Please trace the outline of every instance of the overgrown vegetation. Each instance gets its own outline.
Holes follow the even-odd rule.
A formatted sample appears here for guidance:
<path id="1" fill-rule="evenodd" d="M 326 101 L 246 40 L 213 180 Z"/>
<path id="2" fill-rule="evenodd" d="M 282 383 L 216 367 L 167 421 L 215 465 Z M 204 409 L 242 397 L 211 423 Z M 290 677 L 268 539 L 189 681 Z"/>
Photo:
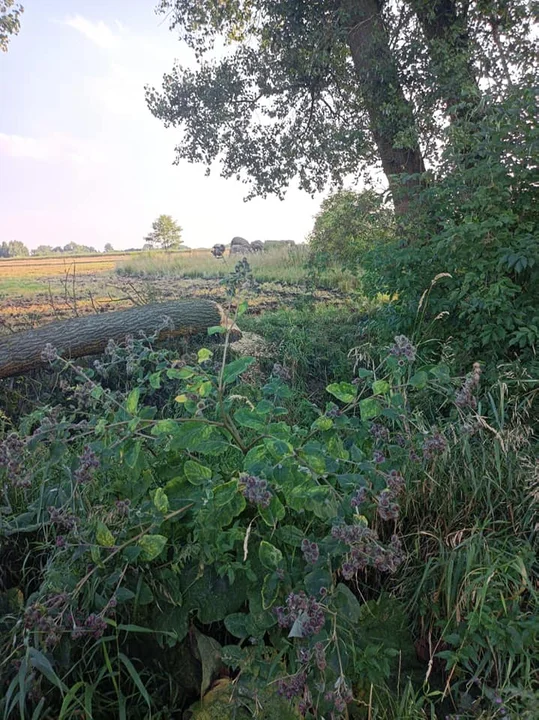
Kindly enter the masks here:
<path id="1" fill-rule="evenodd" d="M 303 339 L 266 373 L 249 357 L 228 358 L 229 331 L 216 326 L 210 334 L 224 333 L 224 342 L 177 359 L 169 351 L 154 349 L 151 338 L 109 345 L 105 357 L 86 370 L 58 357 L 53 347 L 43 351 L 58 370 L 63 400 L 14 421 L 3 418 L 2 610 L 3 717 L 166 717 L 179 716 L 191 703 L 195 718 L 213 710 L 220 717 L 338 717 L 429 718 L 435 707 L 462 717 L 533 717 L 538 631 L 533 529 L 538 482 L 525 404 L 513 407 L 502 383 L 492 390 L 482 388 L 479 364 L 466 378 L 452 378 L 448 366 L 430 362 L 422 347 L 399 335 L 381 356 L 357 354 L 349 379 L 329 383 L 323 403 L 303 402 L 301 413 L 296 413 L 298 381 L 316 371 L 309 362 L 295 367 L 285 359 L 314 357 Z M 231 295 L 251 284 L 248 264 L 241 261 L 227 282 Z M 333 372 L 344 370 L 345 357 L 334 356 Z M 248 304 L 237 301 L 236 319 L 244 314 Z M 321 319 L 337 326 L 337 315 Z"/>
<path id="2" fill-rule="evenodd" d="M 249 261 L 254 278 L 259 282 L 271 282 L 312 285 L 350 290 L 358 285 L 353 273 L 342 271 L 340 265 L 330 262 L 321 270 L 314 274 L 307 264 L 309 249 L 305 246 L 298 246 L 272 249 L 261 253 L 249 255 Z M 159 253 L 146 253 L 126 259 L 117 265 L 116 271 L 119 275 L 127 277 L 163 277 L 221 279 L 229 275 L 235 265 L 230 255 L 218 260 L 208 253 L 190 255 L 186 254 L 176 254 L 168 257 Z"/>
<path id="3" fill-rule="evenodd" d="M 311 246 L 253 255 L 235 264 L 208 256 L 143 254 L 117 268 L 125 276 L 224 278 L 231 319 L 266 339 L 260 358 L 237 355 L 230 341 L 231 326 L 210 328 L 211 337 L 179 352 L 156 347 L 153 338 L 128 338 L 90 365 L 78 367 L 50 347 L 43 349 L 56 382 L 27 413 L 22 380 L 0 419 L 0 709 L 5 719 L 133 718 L 371 720 L 535 720 L 539 704 L 538 529 L 539 475 L 537 431 L 539 305 L 537 183 L 537 57 L 532 26 L 536 2 L 372 2 L 233 2 L 161 0 L 160 8 L 198 56 L 196 69 L 176 67 L 165 79 L 162 94 L 148 89 L 149 109 L 166 124 L 184 127 L 178 157 L 210 165 L 219 158 L 225 176 L 247 176 L 254 194 L 281 193 L 296 175 L 302 188 L 317 190 L 378 160 L 388 180 L 394 211 L 372 192 L 339 191 L 324 202 L 311 236 Z M 249 317 L 245 295 L 256 281 L 301 286 L 295 306 Z M 323 286 L 351 291 L 338 308 L 315 305 L 311 288 Z M 223 57 L 203 58 L 225 39 Z"/>

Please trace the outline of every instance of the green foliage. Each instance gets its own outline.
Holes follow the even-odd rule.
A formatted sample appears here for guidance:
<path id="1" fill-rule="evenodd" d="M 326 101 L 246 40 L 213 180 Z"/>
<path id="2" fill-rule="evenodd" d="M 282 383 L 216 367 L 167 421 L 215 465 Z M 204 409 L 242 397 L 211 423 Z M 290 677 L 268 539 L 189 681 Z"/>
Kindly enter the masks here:
<path id="1" fill-rule="evenodd" d="M 313 229 L 309 237 L 311 262 L 316 266 L 322 267 L 334 262 L 357 271 L 363 256 L 367 250 L 376 250 L 379 244 L 390 241 L 394 233 L 394 221 L 392 211 L 384 207 L 381 196 L 372 191 L 366 191 L 359 193 L 349 190 L 342 190 L 331 195 L 322 202 L 320 211 L 316 217 Z"/>
<path id="2" fill-rule="evenodd" d="M 146 244 L 152 247 L 157 247 L 165 251 L 178 249 L 182 241 L 181 236 L 182 228 L 175 222 L 171 216 L 167 215 L 160 215 L 152 224 L 152 231 L 144 239 Z"/>
<path id="3" fill-rule="evenodd" d="M 9 41 L 12 35 L 17 35 L 20 28 L 20 16 L 23 12 L 23 7 L 19 4 L 15 4 L 15 0 L 0 0 L 0 51 L 7 52 Z"/>
<path id="4" fill-rule="evenodd" d="M 454 689 L 480 671 L 485 686 L 476 698 L 483 708 L 495 702 L 492 688 L 500 688 L 509 707 L 524 707 L 508 689 L 522 683 L 524 693 L 532 682 L 523 667 L 532 666 L 537 629 L 531 617 L 534 557 L 528 536 L 532 526 L 521 477 L 508 486 L 503 475 L 496 479 L 501 510 L 504 492 L 516 493 L 511 515 L 520 533 L 518 560 L 508 552 L 469 555 L 451 586 L 459 587 L 460 624 L 455 626 L 453 598 L 440 595 L 441 580 L 452 566 L 443 551 L 431 560 L 401 541 L 401 531 L 409 532 L 423 494 L 453 458 L 452 439 L 482 416 L 491 422 L 469 442 L 489 443 L 493 411 L 476 404 L 477 382 L 459 388 L 444 367 L 421 363 L 419 351 L 401 338 L 377 367 L 359 369 L 355 383 L 337 382 L 326 389 L 337 402 L 310 406 L 311 418 L 293 420 L 283 403 L 292 393 L 278 370 L 248 398 L 239 383 L 254 361 L 250 358 L 227 359 L 206 347 L 179 363 L 144 340 L 131 340 L 125 348 L 110 344 L 107 358 L 87 371 L 61 360 L 64 404 L 40 408 L 11 428 L 7 419 L 1 444 L 3 497 L 1 557 L 4 590 L 0 596 L 3 654 L 0 678 L 7 689 L 0 706 L 7 718 L 15 707 L 38 718 L 48 715 L 74 717 L 80 708 L 96 718 L 129 704 L 131 717 L 146 717 L 147 707 L 179 713 L 220 675 L 241 670 L 236 686 L 238 704 L 269 687 L 277 688 L 294 714 L 306 709 L 312 718 L 342 713 L 347 702 L 357 714 L 371 682 L 381 689 L 413 655 L 402 603 L 382 590 L 399 588 L 414 571 L 413 598 L 437 593 L 436 603 L 426 606 L 432 627 L 449 646 L 440 657 L 458 669 Z M 173 689 L 179 682 L 174 656 L 185 653 L 197 662 L 198 671 L 176 698 Z M 395 702 L 408 713 L 392 717 L 420 717 L 422 699 L 409 691 Z M 499 468 L 523 466 L 513 450 L 505 445 Z M 424 411 L 426 394 L 446 410 L 430 421 Z M 497 640 L 495 651 L 479 637 L 486 632 Z M 166 682 L 168 657 L 174 669 L 174 684 Z M 473 455 L 468 465 L 481 471 Z M 460 465 L 450 475 L 455 483 Z"/>
<path id="5" fill-rule="evenodd" d="M 426 186 L 422 194 L 419 222 L 407 231 L 407 245 L 401 248 L 396 240 L 373 250 L 365 260 L 366 271 L 365 284 L 370 291 L 398 292 L 402 327 L 413 328 L 420 295 L 429 287 L 428 302 L 423 302 L 419 315 L 425 333 L 431 320 L 438 318 L 430 330 L 438 339 L 450 336 L 463 364 L 478 359 L 508 359 L 519 356 L 526 360 L 533 359 L 539 334 L 539 215 L 537 211 L 534 156 L 539 137 L 535 108 L 536 100 L 533 90 L 520 86 L 502 103 L 484 101 L 483 111 L 474 124 L 456 124 L 451 128 L 450 142 L 436 180 Z"/>
<path id="6" fill-rule="evenodd" d="M 29 256 L 29 251 L 27 247 L 20 241 L 12 240 L 14 241 L 4 242 L 0 246 L 0 258 L 21 257 L 25 257 Z"/>

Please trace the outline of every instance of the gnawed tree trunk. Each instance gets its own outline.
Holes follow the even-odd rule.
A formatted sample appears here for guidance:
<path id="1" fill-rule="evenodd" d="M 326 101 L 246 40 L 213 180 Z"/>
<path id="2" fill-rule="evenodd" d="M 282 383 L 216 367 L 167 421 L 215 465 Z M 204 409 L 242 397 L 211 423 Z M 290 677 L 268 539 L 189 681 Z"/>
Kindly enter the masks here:
<path id="1" fill-rule="evenodd" d="M 415 194 L 419 183 L 418 174 L 424 172 L 424 164 L 418 140 L 412 105 L 405 98 L 394 58 L 391 51 L 378 0 L 344 0 L 343 5 L 347 14 L 348 42 L 360 86 L 360 90 L 369 116 L 369 126 L 378 149 L 384 173 L 387 176 L 397 215 L 405 215 L 411 197 Z M 416 177 L 402 183 L 402 175 Z"/>
<path id="2" fill-rule="evenodd" d="M 187 300 L 139 306 L 127 310 L 86 316 L 48 324 L 34 330 L 18 333 L 0 339 L 0 378 L 21 374 L 45 364 L 41 354 L 46 345 L 52 345 L 60 356 L 67 358 L 76 358 L 102 352 L 110 339 L 121 342 L 129 335 L 137 336 L 158 334 L 159 339 L 181 335 L 189 335 L 204 331 L 210 327 L 227 323 L 226 314 L 216 302 L 202 299 Z"/>

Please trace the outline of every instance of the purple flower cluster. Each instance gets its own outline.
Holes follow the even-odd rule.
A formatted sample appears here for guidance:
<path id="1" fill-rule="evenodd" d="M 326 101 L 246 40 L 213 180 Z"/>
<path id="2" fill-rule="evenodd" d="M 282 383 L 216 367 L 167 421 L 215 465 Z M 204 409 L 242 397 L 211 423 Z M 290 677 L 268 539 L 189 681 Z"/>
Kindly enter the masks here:
<path id="1" fill-rule="evenodd" d="M 86 446 L 80 458 L 80 463 L 78 469 L 75 471 L 74 476 L 75 482 L 79 484 L 85 484 L 92 480 L 93 471 L 99 467 L 100 463 L 99 459 L 94 451 L 88 446 Z"/>
<path id="2" fill-rule="evenodd" d="M 299 624 L 300 637 L 306 637 L 317 634 L 323 627 L 325 623 L 325 616 L 323 606 L 312 596 L 307 596 L 305 592 L 301 591 L 298 593 L 290 593 L 286 600 L 286 607 L 280 606 L 275 608 L 274 612 L 276 614 L 279 626 L 283 628 L 290 628 L 295 624 Z"/>
<path id="3" fill-rule="evenodd" d="M 455 404 L 460 408 L 470 407 L 474 410 L 477 406 L 477 401 L 473 394 L 475 389 L 479 386 L 482 371 L 479 363 L 475 362 L 473 365 L 472 373 L 467 376 L 462 386 L 455 396 Z"/>
<path id="4" fill-rule="evenodd" d="M 447 449 L 447 441 L 443 435 L 439 432 L 435 432 L 424 440 L 422 448 L 423 450 L 423 456 L 425 460 L 430 460 L 437 456 L 442 454 Z"/>
<path id="5" fill-rule="evenodd" d="M 57 646 L 61 639 L 63 628 L 62 622 L 67 605 L 68 597 L 65 593 L 50 595 L 42 601 L 34 603 L 25 609 L 24 618 L 24 627 L 28 630 L 39 633 L 47 650 L 52 650 Z"/>
<path id="6" fill-rule="evenodd" d="M 268 487 L 267 480 L 253 475 L 246 475 L 241 478 L 243 486 L 242 491 L 244 496 L 250 503 L 255 504 L 263 508 L 267 508 L 271 502 L 272 494 Z"/>
<path id="7" fill-rule="evenodd" d="M 71 637 L 75 640 L 84 637 L 93 637 L 94 639 L 98 639 L 102 637 L 107 627 L 106 621 L 99 615 L 92 613 L 86 619 L 83 625 L 78 625 L 72 630 Z"/>
<path id="8" fill-rule="evenodd" d="M 394 337 L 395 343 L 390 349 L 389 352 L 392 356 L 399 358 L 399 364 L 404 364 L 405 360 L 411 363 L 415 360 L 417 350 L 406 336 L 403 335 L 399 335 Z"/>
<path id="9" fill-rule="evenodd" d="M 75 529 L 78 518 L 74 514 L 67 510 L 50 506 L 48 509 L 50 523 L 55 526 L 56 530 L 69 532 Z"/>
<path id="10" fill-rule="evenodd" d="M 388 442 L 390 437 L 389 429 L 380 423 L 373 423 L 370 428 L 370 432 L 372 436 L 376 443 L 381 443 Z"/>
<path id="11" fill-rule="evenodd" d="M 341 714 L 345 712 L 346 706 L 354 700 L 353 695 L 349 688 L 343 684 L 343 686 L 334 691 L 329 691 L 325 693 L 324 700 L 331 705 L 333 710 L 332 717 L 335 717 L 333 713 Z"/>
<path id="12" fill-rule="evenodd" d="M 121 517 L 129 516 L 131 502 L 129 498 L 124 500 L 117 500 L 115 504 L 117 514 Z"/>
<path id="13" fill-rule="evenodd" d="M 314 565 L 318 561 L 319 557 L 319 547 L 317 543 L 311 542 L 306 538 L 302 540 L 301 547 L 303 554 L 306 563 Z"/>
<path id="14" fill-rule="evenodd" d="M 300 696 L 304 693 L 306 682 L 306 675 L 303 671 L 296 674 L 296 675 L 281 679 L 278 683 L 278 694 L 289 700 L 293 699 L 295 697 Z"/>
<path id="15" fill-rule="evenodd" d="M 12 486 L 18 488 L 24 488 L 29 487 L 31 483 L 29 477 L 24 475 L 24 467 L 23 463 L 25 444 L 16 433 L 10 433 L 3 442 L 0 442 L 0 469 L 5 468 L 7 472 L 7 478 Z"/>
<path id="16" fill-rule="evenodd" d="M 386 459 L 383 453 L 378 450 L 375 450 L 373 454 L 373 462 L 376 464 L 380 464 L 384 463 Z"/>
<path id="17" fill-rule="evenodd" d="M 316 664 L 318 669 L 322 672 L 326 669 L 327 665 L 326 655 L 324 646 L 322 642 L 317 642 L 314 647 L 314 655 Z"/>
<path id="18" fill-rule="evenodd" d="M 384 548 L 379 542 L 377 533 L 373 530 L 363 526 L 353 525 L 341 525 L 332 527 L 332 536 L 350 546 L 341 568 L 341 573 L 345 579 L 350 580 L 359 572 L 370 566 L 384 572 L 394 572 L 403 559 L 398 537 L 394 535 L 389 546 Z"/>
<path id="19" fill-rule="evenodd" d="M 394 520 L 398 519 L 399 513 L 399 505 L 394 501 L 395 497 L 391 490 L 386 489 L 377 497 L 377 508 L 378 514 L 382 520 Z"/>
<path id="20" fill-rule="evenodd" d="M 360 507 L 367 500 L 367 496 L 368 492 L 366 487 L 360 487 L 354 494 L 350 499 L 350 503 L 351 507 L 355 509 Z"/>
<path id="21" fill-rule="evenodd" d="M 394 496 L 398 496 L 403 490 L 405 486 L 405 482 L 404 478 L 401 473 L 397 470 L 391 470 L 387 476 L 387 484 L 388 488 Z"/>

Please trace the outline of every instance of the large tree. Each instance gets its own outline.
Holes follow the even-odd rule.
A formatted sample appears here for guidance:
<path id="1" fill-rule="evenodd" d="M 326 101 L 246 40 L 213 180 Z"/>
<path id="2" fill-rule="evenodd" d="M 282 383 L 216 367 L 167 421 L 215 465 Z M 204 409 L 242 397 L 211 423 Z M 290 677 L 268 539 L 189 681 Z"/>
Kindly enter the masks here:
<path id="1" fill-rule="evenodd" d="M 351 174 L 357 175 L 377 163 L 386 174 L 397 212 L 405 212 L 424 168 L 424 157 L 434 169 L 450 136 L 446 131 L 449 123 L 473 123 L 481 114 L 485 88 L 503 97 L 516 78 L 536 69 L 530 29 L 536 3 L 530 0 L 377 0 L 161 0 L 159 8 L 179 35 L 195 52 L 199 63 L 195 70 L 177 65 L 164 79 L 162 91 L 147 89 L 149 109 L 167 125 L 181 127 L 184 133 L 175 158 L 205 163 L 208 169 L 219 160 L 224 177 L 235 176 L 251 183 L 251 195 L 282 194 L 295 176 L 306 191 L 323 190 L 328 180 L 338 183 Z"/>
<path id="2" fill-rule="evenodd" d="M 378 162 L 388 178 L 398 210 L 406 201 L 412 177 L 423 171 L 423 164 L 411 106 L 402 88 L 378 0 L 330 0 L 232 1 L 163 0 L 160 5 L 183 40 L 194 49 L 200 62 L 196 71 L 177 66 L 164 79 L 162 93 L 148 88 L 147 97 L 151 111 L 167 124 L 184 128 L 183 142 L 176 148 L 178 160 L 184 158 L 210 166 L 219 158 L 224 176 L 236 176 L 252 182 L 252 194 L 282 193 L 294 177 L 298 177 L 300 186 L 310 192 L 323 189 L 328 179 L 340 183 L 342 179 Z M 225 40 L 226 48 L 220 60 L 211 56 L 216 44 Z M 410 182 L 403 184 L 399 181 L 404 175 Z"/>

